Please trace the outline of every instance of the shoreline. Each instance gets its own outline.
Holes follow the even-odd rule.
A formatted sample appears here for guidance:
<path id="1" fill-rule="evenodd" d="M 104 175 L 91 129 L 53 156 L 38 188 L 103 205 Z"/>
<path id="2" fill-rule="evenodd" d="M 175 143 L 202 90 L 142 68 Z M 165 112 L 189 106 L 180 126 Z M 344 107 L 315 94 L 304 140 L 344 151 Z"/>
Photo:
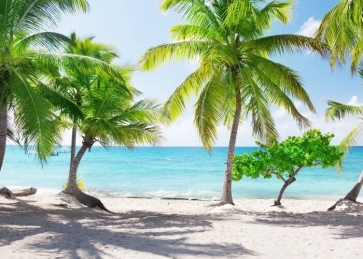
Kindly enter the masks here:
<path id="1" fill-rule="evenodd" d="M 87 189 L 85 192 L 100 199 L 107 199 L 111 198 L 122 199 L 154 199 L 177 200 L 185 200 L 208 201 L 219 201 L 220 193 L 211 197 L 203 198 L 205 197 L 189 197 L 181 195 L 179 196 L 162 196 L 156 192 L 155 195 L 148 193 L 144 196 L 140 195 L 127 195 L 112 191 L 108 193 L 106 188 L 104 189 Z M 320 195 L 298 194 L 290 194 L 286 193 L 282 198 L 282 200 L 311 200 L 332 201 L 336 201 L 344 197 L 348 192 L 348 188 L 346 193 L 342 193 L 340 196 L 336 194 L 332 195 Z M 36 196 L 54 196 L 58 195 L 62 193 L 62 189 L 52 189 L 48 188 L 24 186 L 5 186 L 13 192 L 20 191 L 26 189 L 32 188 L 36 188 L 37 190 Z M 257 200 L 271 200 L 277 199 L 278 193 L 278 189 L 275 195 L 247 195 L 243 196 L 237 195 L 233 195 L 233 199 L 236 200 L 252 199 Z M 357 199 L 363 202 L 363 197 L 361 198 Z"/>
<path id="2" fill-rule="evenodd" d="M 325 211 L 335 202 L 316 200 L 296 200 L 288 199 L 282 200 L 282 206 L 272 206 L 273 199 L 235 199 L 235 205 L 215 206 L 215 201 L 161 199 L 127 198 L 100 198 L 105 206 L 116 214 L 107 213 L 96 209 L 87 208 L 69 201 L 65 195 L 35 195 L 25 197 L 25 202 L 10 201 L 0 197 L 0 242 L 2 257 L 7 258 L 159 258 L 319 258 L 361 258 L 361 244 L 363 240 L 362 222 L 363 211 L 361 207 L 354 213 L 345 213 L 341 211 Z M 57 205 L 67 203 L 68 208 Z"/>

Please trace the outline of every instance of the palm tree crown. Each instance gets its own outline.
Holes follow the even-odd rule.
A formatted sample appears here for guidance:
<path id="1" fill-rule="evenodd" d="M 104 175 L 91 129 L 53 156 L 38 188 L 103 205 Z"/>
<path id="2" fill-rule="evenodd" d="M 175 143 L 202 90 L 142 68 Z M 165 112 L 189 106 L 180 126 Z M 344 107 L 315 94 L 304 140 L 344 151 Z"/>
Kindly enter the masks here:
<path id="1" fill-rule="evenodd" d="M 285 52 L 292 53 L 306 48 L 323 56 L 328 55 L 328 48 L 317 40 L 308 37 L 297 35 L 276 35 L 264 37 L 266 30 L 270 28 L 273 21 L 288 22 L 291 12 L 291 2 L 251 0 L 213 0 L 209 1 L 195 0 L 164 0 L 160 8 L 165 11 L 172 10 L 182 14 L 185 24 L 174 26 L 171 31 L 175 43 L 159 45 L 148 50 L 141 59 L 140 63 L 143 70 L 154 69 L 166 61 L 199 58 L 199 66 L 174 92 L 165 104 L 165 111 L 172 120 L 176 119 L 185 109 L 187 101 L 194 95 L 199 96 L 195 105 L 195 112 L 194 121 L 200 137 L 205 148 L 210 151 L 217 137 L 217 126 L 222 123 L 231 129 L 225 181 L 224 187 L 230 194 L 231 176 L 231 167 L 238 129 L 238 125 L 247 118 L 252 117 L 252 130 L 254 135 L 263 140 L 270 138 L 278 138 L 278 133 L 270 109 L 271 104 L 285 108 L 294 118 L 300 127 L 309 126 L 309 121 L 299 113 L 292 99 L 296 99 L 307 105 L 310 110 L 314 112 L 314 107 L 302 85 L 301 80 L 297 73 L 285 66 L 270 60 L 268 56 Z M 222 202 L 232 203 L 231 194 L 226 195 L 222 194 Z"/>

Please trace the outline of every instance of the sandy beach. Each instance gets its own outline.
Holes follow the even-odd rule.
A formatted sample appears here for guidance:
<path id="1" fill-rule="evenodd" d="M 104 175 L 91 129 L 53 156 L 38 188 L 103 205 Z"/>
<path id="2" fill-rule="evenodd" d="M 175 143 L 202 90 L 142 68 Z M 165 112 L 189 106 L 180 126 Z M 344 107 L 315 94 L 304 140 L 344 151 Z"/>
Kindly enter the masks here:
<path id="1" fill-rule="evenodd" d="M 0 250 L 1 258 L 363 258 L 363 209 L 359 206 L 353 211 L 325 211 L 335 202 L 331 201 L 292 200 L 282 200 L 283 206 L 271 207 L 273 200 L 245 199 L 235 200 L 235 206 L 216 207 L 212 201 L 123 198 L 105 198 L 101 199 L 107 208 L 116 213 L 110 214 L 99 210 L 82 207 L 60 195 L 47 196 L 43 195 L 35 195 L 24 198 L 27 202 L 10 201 L 0 197 Z M 57 206 L 66 204 L 68 207 Z"/>

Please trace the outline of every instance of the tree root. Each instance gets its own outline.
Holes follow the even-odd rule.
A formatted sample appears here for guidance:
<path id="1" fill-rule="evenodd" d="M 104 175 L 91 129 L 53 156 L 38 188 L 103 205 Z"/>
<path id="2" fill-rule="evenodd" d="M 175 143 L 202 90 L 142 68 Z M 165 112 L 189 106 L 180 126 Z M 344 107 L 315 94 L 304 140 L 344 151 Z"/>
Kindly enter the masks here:
<path id="1" fill-rule="evenodd" d="M 359 204 L 363 204 L 363 203 L 347 198 L 342 198 L 340 199 L 332 206 L 327 209 L 327 211 L 330 211 L 335 210 L 338 203 L 344 201 L 349 201 L 353 203 Z"/>
<path id="2" fill-rule="evenodd" d="M 277 202 L 275 199 L 274 203 L 275 204 L 271 206 L 278 206 L 282 205 L 281 202 Z"/>
<path id="3" fill-rule="evenodd" d="M 225 201 L 221 201 L 216 205 L 221 206 L 228 204 L 235 206 L 236 205 L 232 202 Z"/>

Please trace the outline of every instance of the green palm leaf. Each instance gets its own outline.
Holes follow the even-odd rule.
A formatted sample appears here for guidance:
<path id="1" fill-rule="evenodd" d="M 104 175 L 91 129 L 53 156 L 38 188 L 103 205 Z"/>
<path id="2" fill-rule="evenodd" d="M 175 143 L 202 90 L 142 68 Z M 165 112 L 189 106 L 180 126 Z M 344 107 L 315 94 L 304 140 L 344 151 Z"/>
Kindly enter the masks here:
<path id="1" fill-rule="evenodd" d="M 337 119 L 339 120 L 350 117 L 362 116 L 363 114 L 363 108 L 362 106 L 358 106 L 341 104 L 341 103 L 329 100 L 328 103 L 329 107 L 326 111 L 325 117 L 328 121 L 329 119 L 334 121 Z"/>
<path id="2" fill-rule="evenodd" d="M 179 43 L 169 44 L 165 44 L 157 46 L 158 47 L 150 48 L 141 58 L 139 64 L 141 64 L 141 69 L 146 70 L 154 69 L 159 67 L 163 62 L 168 61 L 177 60 L 181 61 L 186 60 L 191 60 L 202 53 L 203 51 L 210 44 L 203 42 L 181 42 Z"/>
<path id="3" fill-rule="evenodd" d="M 61 139 L 61 135 L 58 129 L 58 122 L 55 120 L 56 116 L 52 113 L 52 105 L 41 96 L 35 90 L 28 82 L 24 81 L 19 74 L 18 77 L 13 79 L 14 80 L 13 84 L 17 84 L 17 88 L 14 88 L 14 97 L 13 101 L 15 108 L 15 125 L 19 133 L 22 137 L 27 139 L 27 145 L 33 145 L 41 161 L 45 160 L 50 155 L 55 144 L 59 143 Z"/>
<path id="4" fill-rule="evenodd" d="M 267 52 L 269 54 L 282 54 L 286 52 L 289 53 L 296 53 L 308 49 L 314 53 L 320 54 L 323 58 L 330 56 L 330 50 L 328 46 L 320 41 L 312 38 L 300 35 L 274 35 L 260 38 L 252 41 L 246 44 L 248 49 L 249 45 L 254 48 Z"/>
<path id="5" fill-rule="evenodd" d="M 200 94 L 195 106 L 195 117 L 194 121 L 196 125 L 199 134 L 204 147 L 209 151 L 210 151 L 213 145 L 217 138 L 217 129 L 216 127 L 223 117 L 223 108 L 225 103 L 224 98 L 227 88 L 219 84 L 220 80 L 218 76 L 215 76 L 207 83 Z"/>
<path id="6" fill-rule="evenodd" d="M 363 27 L 362 16 L 363 2 L 361 1 L 341 0 L 325 15 L 317 32 L 316 31 L 315 37 L 327 43 L 331 48 L 333 55 L 331 59 L 331 67 L 333 68 L 336 63 L 339 64 L 345 63 L 348 56 L 351 63 L 351 73 L 355 73 L 357 69 L 357 64 L 359 64 L 361 60 L 361 47 L 362 35 L 361 31 Z"/>

